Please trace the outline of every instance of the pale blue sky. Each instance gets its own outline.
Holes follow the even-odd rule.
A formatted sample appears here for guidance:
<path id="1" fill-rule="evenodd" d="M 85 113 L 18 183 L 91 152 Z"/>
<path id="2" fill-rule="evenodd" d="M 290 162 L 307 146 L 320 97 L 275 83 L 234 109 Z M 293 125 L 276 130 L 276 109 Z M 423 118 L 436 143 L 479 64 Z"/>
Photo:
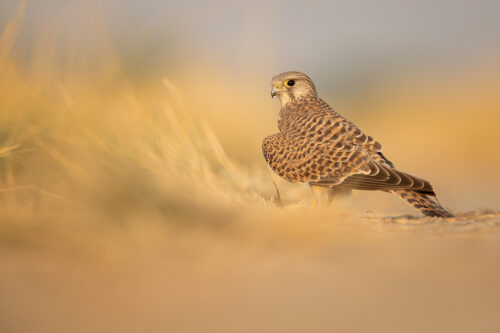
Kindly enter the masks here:
<path id="1" fill-rule="evenodd" d="M 189 56 L 216 62 L 236 71 L 243 66 L 276 72 L 292 68 L 340 77 L 369 76 L 371 72 L 398 70 L 407 67 L 438 66 L 471 61 L 475 58 L 500 49 L 500 0 L 469 1 L 443 0 L 399 1 L 395 0 L 375 1 L 219 1 L 159 1 L 114 0 L 106 1 L 32 0 L 28 5 L 26 20 L 19 43 L 25 47 L 24 55 L 29 55 L 29 45 L 40 29 L 41 22 L 60 22 L 62 27 L 60 43 L 70 41 L 87 49 L 89 27 L 96 22 L 105 22 L 114 47 L 122 54 L 151 66 L 174 66 Z M 2 27 L 15 10 L 18 0 L 2 0 L 0 4 L 0 23 Z"/>

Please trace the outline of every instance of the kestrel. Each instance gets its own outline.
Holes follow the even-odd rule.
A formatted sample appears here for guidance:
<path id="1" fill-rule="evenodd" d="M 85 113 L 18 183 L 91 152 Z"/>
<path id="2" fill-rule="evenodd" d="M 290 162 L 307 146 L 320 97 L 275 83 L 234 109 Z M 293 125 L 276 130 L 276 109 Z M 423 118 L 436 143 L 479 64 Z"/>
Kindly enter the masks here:
<path id="1" fill-rule="evenodd" d="M 271 96 L 278 96 L 281 103 L 278 124 L 279 132 L 264 139 L 262 146 L 264 157 L 273 171 L 287 181 L 297 183 L 308 183 L 313 188 L 326 188 L 333 193 L 355 190 L 379 190 L 393 193 L 428 216 L 443 217 L 452 217 L 453 215 L 434 200 L 436 196 L 430 183 L 419 177 L 399 170 L 383 155 L 381 144 L 370 136 L 366 135 L 356 126 L 331 108 L 328 104 L 318 97 L 314 83 L 306 74 L 293 71 L 273 76 Z"/>

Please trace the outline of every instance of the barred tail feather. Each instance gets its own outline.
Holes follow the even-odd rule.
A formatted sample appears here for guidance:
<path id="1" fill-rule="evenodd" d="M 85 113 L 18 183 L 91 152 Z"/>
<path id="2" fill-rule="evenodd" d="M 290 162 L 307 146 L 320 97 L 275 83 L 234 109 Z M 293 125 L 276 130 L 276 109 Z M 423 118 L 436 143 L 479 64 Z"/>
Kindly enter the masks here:
<path id="1" fill-rule="evenodd" d="M 432 199 L 428 195 L 414 191 L 402 190 L 394 190 L 390 192 L 395 194 L 403 200 L 416 208 L 426 216 L 437 217 L 452 217 L 455 216 L 440 205 L 440 204 Z"/>

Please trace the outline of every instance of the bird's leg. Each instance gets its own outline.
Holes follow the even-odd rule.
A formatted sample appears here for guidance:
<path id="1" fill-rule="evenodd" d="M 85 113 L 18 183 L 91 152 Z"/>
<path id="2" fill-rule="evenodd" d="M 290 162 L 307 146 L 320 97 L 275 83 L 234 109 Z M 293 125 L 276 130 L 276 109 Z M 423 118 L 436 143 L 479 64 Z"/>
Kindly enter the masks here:
<path id="1" fill-rule="evenodd" d="M 327 206 L 331 204 L 334 199 L 338 199 L 343 198 L 351 194 L 352 190 L 348 189 L 333 187 L 327 187 L 314 185 L 310 184 L 311 191 L 313 195 L 312 203 L 311 204 L 314 209 L 319 205 Z"/>
<path id="2" fill-rule="evenodd" d="M 329 187 L 328 190 L 328 203 L 331 203 L 335 198 L 335 200 L 345 198 L 351 195 L 352 194 L 352 190 L 350 189 L 334 187 Z"/>
<path id="3" fill-rule="evenodd" d="M 315 209 L 316 209 L 318 204 L 318 200 L 315 194 L 314 193 L 313 191 L 313 198 L 311 204 L 312 208 Z"/>
<path id="4" fill-rule="evenodd" d="M 327 204 L 330 202 L 329 195 L 329 189 L 328 187 L 318 186 L 310 184 L 310 188 L 313 195 L 311 204 L 313 208 L 315 208 L 319 205 Z"/>

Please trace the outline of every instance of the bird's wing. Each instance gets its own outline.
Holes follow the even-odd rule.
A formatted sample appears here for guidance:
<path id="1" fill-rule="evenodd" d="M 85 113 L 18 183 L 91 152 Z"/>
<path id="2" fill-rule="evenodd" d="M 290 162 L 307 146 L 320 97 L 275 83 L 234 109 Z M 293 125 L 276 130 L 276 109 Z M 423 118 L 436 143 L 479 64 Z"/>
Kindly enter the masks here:
<path id="1" fill-rule="evenodd" d="M 320 136 L 313 137 L 305 136 L 299 133 L 293 133 L 282 132 L 268 137 L 263 141 L 263 147 L 264 157 L 274 172 L 291 182 L 328 182 L 334 184 L 338 184 L 349 175 L 353 174 L 362 173 L 368 174 L 372 170 L 363 162 L 369 158 L 368 153 L 360 147 L 352 144 L 346 144 L 341 140 L 335 143 L 334 141 L 324 141 Z"/>
<path id="2" fill-rule="evenodd" d="M 355 126 L 344 119 L 323 114 L 317 117 L 311 117 L 301 129 L 282 132 L 268 137 L 263 141 L 263 151 L 266 160 L 275 173 L 292 182 L 306 182 L 317 185 L 329 186 L 338 185 L 348 188 L 370 190 L 410 189 L 432 193 L 432 187 L 429 183 L 415 176 L 393 169 L 392 164 L 381 153 L 382 146 L 374 139 L 364 134 Z"/>
<path id="3" fill-rule="evenodd" d="M 348 188 L 366 190 L 384 190 L 409 189 L 432 195 L 434 194 L 431 184 L 427 181 L 419 177 L 396 169 L 392 163 L 382 154 L 382 147 L 380 143 L 370 136 L 365 135 L 360 129 L 350 122 L 346 121 L 346 131 L 345 140 L 361 146 L 368 152 L 369 160 L 364 161 L 370 166 L 371 172 L 367 174 L 352 174 L 347 176 L 339 185 Z"/>

